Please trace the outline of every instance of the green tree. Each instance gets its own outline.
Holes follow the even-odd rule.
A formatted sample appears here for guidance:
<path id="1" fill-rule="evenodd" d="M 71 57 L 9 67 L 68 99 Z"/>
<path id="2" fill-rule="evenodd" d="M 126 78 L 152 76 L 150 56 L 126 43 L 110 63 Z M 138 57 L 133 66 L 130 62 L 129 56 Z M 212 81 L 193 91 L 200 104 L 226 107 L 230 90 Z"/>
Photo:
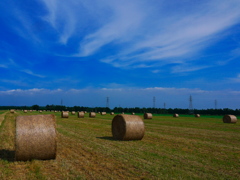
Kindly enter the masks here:
<path id="1" fill-rule="evenodd" d="M 39 105 L 33 105 L 31 108 L 34 110 L 39 110 L 40 106 L 39 108 Z"/>

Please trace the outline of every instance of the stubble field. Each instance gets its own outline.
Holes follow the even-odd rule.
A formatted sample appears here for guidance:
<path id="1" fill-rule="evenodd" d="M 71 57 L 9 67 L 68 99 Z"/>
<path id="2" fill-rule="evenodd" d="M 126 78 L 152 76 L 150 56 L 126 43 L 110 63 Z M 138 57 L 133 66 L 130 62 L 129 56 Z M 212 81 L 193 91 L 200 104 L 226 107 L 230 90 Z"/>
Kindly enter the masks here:
<path id="1" fill-rule="evenodd" d="M 14 160 L 15 126 L 15 117 L 19 115 L 30 115 L 39 114 L 38 112 L 26 113 L 19 111 L 13 114 L 6 111 L 0 111 L 0 179 L 8 180 L 11 179 L 235 179 L 239 179 L 240 175 L 240 124 L 223 124 L 221 117 L 203 117 L 197 118 L 190 116 L 180 116 L 178 119 L 171 116 L 153 115 L 153 120 L 144 120 L 145 124 L 145 137 L 140 141 L 117 141 L 112 139 L 111 128 L 111 122 L 114 115 L 103 115 L 97 114 L 96 118 L 89 118 L 87 113 L 84 118 L 77 118 L 77 115 L 72 115 L 67 119 L 60 118 L 60 113 L 46 112 L 41 114 L 55 114 L 57 122 L 57 158 L 54 160 L 35 160 L 24 162 Z"/>

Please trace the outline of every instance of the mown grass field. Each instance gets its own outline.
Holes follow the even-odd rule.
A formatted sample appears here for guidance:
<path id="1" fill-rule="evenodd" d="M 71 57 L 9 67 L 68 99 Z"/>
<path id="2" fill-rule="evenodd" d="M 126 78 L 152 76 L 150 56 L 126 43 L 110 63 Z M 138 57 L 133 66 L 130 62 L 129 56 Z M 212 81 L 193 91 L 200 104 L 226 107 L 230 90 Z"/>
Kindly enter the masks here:
<path id="1" fill-rule="evenodd" d="M 0 179 L 8 180 L 11 179 L 219 179 L 240 179 L 240 121 L 236 124 L 223 124 L 221 117 L 203 117 L 197 118 L 190 116 L 175 118 L 171 116 L 153 116 L 153 120 L 144 120 L 146 130 L 144 138 L 140 141 L 117 141 L 112 139 L 111 128 L 111 121 L 114 116 L 97 114 L 96 118 L 89 118 L 87 113 L 83 119 L 71 114 L 68 119 L 60 119 L 60 113 L 56 113 L 58 138 L 57 158 L 54 160 L 34 160 L 26 162 L 18 162 L 14 161 L 15 117 L 24 113 L 18 111 L 17 113 L 13 114 L 1 112 L 0 115 L 5 118 L 0 127 Z M 38 112 L 32 112 L 23 115 L 38 114 Z M 42 114 L 50 114 L 45 112 Z"/>

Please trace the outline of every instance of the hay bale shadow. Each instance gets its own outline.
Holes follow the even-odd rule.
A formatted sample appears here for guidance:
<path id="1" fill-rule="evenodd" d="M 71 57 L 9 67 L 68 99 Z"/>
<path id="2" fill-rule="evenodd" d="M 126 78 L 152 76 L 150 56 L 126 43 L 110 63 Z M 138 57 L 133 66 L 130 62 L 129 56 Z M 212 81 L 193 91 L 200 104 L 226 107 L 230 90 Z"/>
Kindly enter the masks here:
<path id="1" fill-rule="evenodd" d="M 8 162 L 13 162 L 15 159 L 15 151 L 8 150 L 4 149 L 0 149 L 0 159 L 10 161 Z"/>
<path id="2" fill-rule="evenodd" d="M 102 137 L 97 137 L 95 138 L 101 139 L 115 141 L 119 141 L 110 136 L 104 136 Z"/>

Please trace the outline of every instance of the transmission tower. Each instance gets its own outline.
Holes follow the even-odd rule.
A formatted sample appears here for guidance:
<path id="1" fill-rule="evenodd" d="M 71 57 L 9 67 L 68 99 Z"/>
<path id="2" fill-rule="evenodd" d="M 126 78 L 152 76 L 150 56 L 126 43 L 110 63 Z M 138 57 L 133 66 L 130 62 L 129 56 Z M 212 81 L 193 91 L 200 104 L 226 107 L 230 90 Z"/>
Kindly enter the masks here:
<path id="1" fill-rule="evenodd" d="M 190 94 L 189 103 L 189 113 L 192 114 L 194 113 L 193 109 L 192 100 L 192 96 Z"/>
<path id="2" fill-rule="evenodd" d="M 154 95 L 153 100 L 153 108 L 155 108 L 156 99 Z"/>
<path id="3" fill-rule="evenodd" d="M 109 108 L 109 97 L 106 97 L 106 107 Z"/>

